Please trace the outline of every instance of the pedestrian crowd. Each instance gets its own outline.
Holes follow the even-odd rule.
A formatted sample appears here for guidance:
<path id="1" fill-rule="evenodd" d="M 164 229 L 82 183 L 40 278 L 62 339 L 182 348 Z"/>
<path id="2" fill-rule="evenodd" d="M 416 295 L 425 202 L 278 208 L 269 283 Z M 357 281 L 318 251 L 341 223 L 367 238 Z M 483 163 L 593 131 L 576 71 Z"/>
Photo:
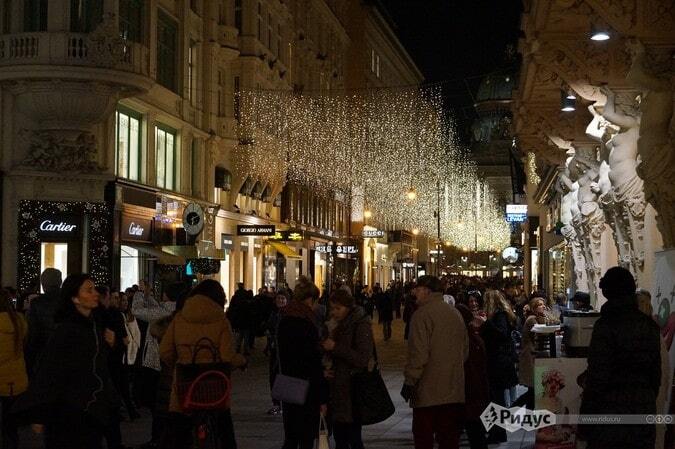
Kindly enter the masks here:
<path id="1" fill-rule="evenodd" d="M 220 283 L 209 278 L 193 285 L 177 282 L 155 288 L 143 281 L 124 291 L 112 291 L 106 286 L 97 286 L 88 274 L 70 274 L 64 281 L 60 271 L 48 268 L 41 275 L 40 284 L 20 294 L 9 288 L 0 290 L 0 402 L 2 414 L 2 449 L 19 448 L 19 426 L 28 425 L 41 434 L 46 448 L 99 449 L 123 449 L 120 421 L 139 419 L 139 407 L 150 409 L 152 420 L 151 439 L 141 448 L 237 448 L 230 403 L 232 371 L 245 370 L 258 338 L 266 343 L 261 349 L 269 360 L 270 415 L 281 415 L 284 431 L 283 449 L 313 449 L 316 439 L 334 438 L 336 449 L 363 449 L 362 427 L 385 419 L 395 411 L 379 372 L 372 321 L 376 310 L 384 346 L 391 338 L 394 319 L 404 320 L 407 354 L 401 395 L 413 410 L 412 431 L 415 449 L 458 448 L 461 433 L 465 431 L 472 449 L 481 449 L 507 440 L 506 430 L 495 425 L 487 433 L 480 417 L 489 404 L 534 408 L 535 325 L 560 324 L 566 309 L 591 310 L 590 295 L 579 291 L 568 301 L 564 295 L 550 296 L 538 289 L 527 296 L 519 280 L 424 276 L 409 282 L 392 281 L 388 286 L 334 285 L 330 294 L 321 291 L 311 280 L 301 275 L 293 288 L 262 288 L 255 294 L 240 284 L 229 302 Z M 638 291 L 630 272 L 618 267 L 607 271 L 599 285 L 606 299 L 594 328 L 588 355 L 588 369 L 583 376 L 582 414 L 653 414 L 663 409 L 671 382 L 666 353 L 646 290 Z M 664 449 L 664 428 L 651 425 L 613 426 L 580 426 L 578 435 L 592 448 Z"/>

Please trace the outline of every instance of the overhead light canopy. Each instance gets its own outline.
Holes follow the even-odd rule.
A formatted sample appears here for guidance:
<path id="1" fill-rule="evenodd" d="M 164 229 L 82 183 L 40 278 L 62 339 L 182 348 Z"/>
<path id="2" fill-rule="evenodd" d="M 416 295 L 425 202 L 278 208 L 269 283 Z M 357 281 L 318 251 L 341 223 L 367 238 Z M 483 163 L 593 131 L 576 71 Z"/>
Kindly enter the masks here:
<path id="1" fill-rule="evenodd" d="M 593 25 L 591 30 L 590 39 L 594 41 L 605 41 L 609 40 L 611 36 L 607 27 L 596 24 Z"/>
<path id="2" fill-rule="evenodd" d="M 565 90 L 561 90 L 561 111 L 566 112 L 576 111 L 576 96 L 571 97 Z"/>

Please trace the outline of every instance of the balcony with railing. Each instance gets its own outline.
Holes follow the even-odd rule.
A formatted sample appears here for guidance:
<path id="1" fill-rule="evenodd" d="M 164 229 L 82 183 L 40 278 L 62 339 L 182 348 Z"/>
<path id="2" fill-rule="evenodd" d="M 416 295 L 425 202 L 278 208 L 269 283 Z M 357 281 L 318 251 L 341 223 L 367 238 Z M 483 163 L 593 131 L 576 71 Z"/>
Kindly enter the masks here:
<path id="1" fill-rule="evenodd" d="M 16 78 L 20 74 L 26 74 L 19 66 L 36 66 L 87 67 L 113 70 L 149 77 L 149 62 L 147 48 L 137 43 L 127 41 L 115 36 L 110 36 L 98 33 L 45 32 L 0 35 L 0 67 L 5 68 L 15 66 L 17 70 L 0 70 L 0 79 Z"/>

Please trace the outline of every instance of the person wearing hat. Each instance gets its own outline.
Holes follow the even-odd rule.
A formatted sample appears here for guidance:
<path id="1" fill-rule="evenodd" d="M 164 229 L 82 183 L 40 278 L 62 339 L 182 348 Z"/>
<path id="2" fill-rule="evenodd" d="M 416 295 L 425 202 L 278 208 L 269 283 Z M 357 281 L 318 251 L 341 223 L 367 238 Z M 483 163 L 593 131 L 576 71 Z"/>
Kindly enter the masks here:
<path id="1" fill-rule="evenodd" d="M 580 413 L 586 415 L 656 415 L 656 400 L 661 380 L 660 337 L 658 325 L 650 318 L 639 311 L 635 295 L 636 287 L 634 278 L 628 270 L 620 267 L 613 267 L 606 272 L 599 285 L 607 301 L 601 308 L 601 316 L 595 323 L 589 348 L 588 365 Z M 588 443 L 588 449 L 653 449 L 655 444 L 655 425 L 647 423 L 643 425 L 590 425 L 580 426 L 580 434 Z"/>
<path id="2" fill-rule="evenodd" d="M 332 359 L 332 369 L 326 372 L 329 382 L 331 415 L 333 422 L 334 437 L 336 442 L 336 449 L 362 449 L 361 425 L 358 421 L 358 417 L 354 416 L 352 404 L 352 373 L 366 369 L 373 354 L 374 340 L 369 317 L 361 307 L 356 305 L 355 300 L 347 290 L 337 289 L 330 297 L 331 316 L 337 323 L 329 338 L 322 342 L 323 349 L 329 353 Z"/>
<path id="3" fill-rule="evenodd" d="M 436 440 L 440 449 L 458 448 L 464 414 L 465 392 L 464 365 L 469 355 L 469 339 L 467 329 L 458 309 L 444 302 L 442 285 L 439 279 L 433 276 L 420 276 L 413 293 L 418 307 L 411 319 L 407 361 L 404 372 L 405 380 L 401 395 L 413 409 L 413 435 L 415 449 L 432 449 Z"/>

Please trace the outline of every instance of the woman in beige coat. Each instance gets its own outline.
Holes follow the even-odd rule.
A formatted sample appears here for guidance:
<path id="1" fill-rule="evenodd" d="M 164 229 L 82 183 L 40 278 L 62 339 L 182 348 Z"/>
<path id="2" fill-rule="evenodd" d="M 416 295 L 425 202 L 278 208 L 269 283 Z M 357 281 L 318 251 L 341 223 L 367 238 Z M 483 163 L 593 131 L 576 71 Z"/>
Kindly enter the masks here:
<path id="1" fill-rule="evenodd" d="M 200 339 L 207 338 L 211 340 L 216 348 L 222 362 L 229 363 L 233 368 L 246 366 L 246 359 L 234 350 L 232 330 L 224 312 L 225 294 L 221 285 L 215 280 L 205 280 L 196 286 L 190 293 L 182 310 L 176 314 L 160 343 L 160 359 L 170 367 L 175 367 L 176 364 L 192 364 L 193 356 L 192 349 Z M 174 376 L 174 382 L 171 393 L 170 410 L 176 433 L 176 447 L 191 447 L 192 421 L 182 410 L 177 396 Z M 230 410 L 214 411 L 222 448 L 236 448 Z M 211 363 L 213 358 L 210 351 L 202 350 L 195 356 L 196 363 Z"/>

